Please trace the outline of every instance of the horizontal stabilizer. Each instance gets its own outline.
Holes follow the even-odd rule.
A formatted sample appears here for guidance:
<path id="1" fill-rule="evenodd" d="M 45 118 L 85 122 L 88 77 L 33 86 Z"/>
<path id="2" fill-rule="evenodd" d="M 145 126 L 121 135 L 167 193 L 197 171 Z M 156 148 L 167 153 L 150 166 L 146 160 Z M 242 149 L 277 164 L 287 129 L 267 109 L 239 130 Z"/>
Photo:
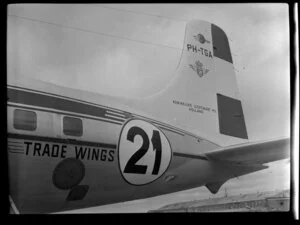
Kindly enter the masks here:
<path id="1" fill-rule="evenodd" d="M 187 154 L 181 156 L 192 158 L 198 158 L 202 160 L 207 160 L 216 165 L 220 173 L 224 171 L 222 179 L 218 178 L 210 180 L 209 182 L 205 184 L 209 191 L 214 194 L 218 192 L 222 185 L 228 180 L 232 178 L 244 175 L 258 171 L 268 168 L 268 166 L 262 164 L 283 159 L 288 158 L 290 154 L 289 146 L 290 146 L 290 138 L 283 138 L 281 139 L 259 142 L 250 143 L 230 146 L 220 149 L 215 150 L 204 154 L 195 155 Z"/>
<path id="2" fill-rule="evenodd" d="M 288 158 L 290 154 L 290 138 L 282 138 L 282 139 L 244 144 L 238 145 L 230 146 L 210 152 L 205 154 L 208 159 L 217 161 L 228 162 L 243 164 L 261 164 Z"/>
<path id="3" fill-rule="evenodd" d="M 233 163 L 223 163 L 223 170 L 224 170 L 228 171 L 226 172 L 227 176 L 222 180 L 221 180 L 210 182 L 205 185 L 209 191 L 213 194 L 216 194 L 224 183 L 230 179 L 232 178 L 241 176 L 268 168 L 268 166 L 259 164 L 247 165 L 240 165 Z"/>

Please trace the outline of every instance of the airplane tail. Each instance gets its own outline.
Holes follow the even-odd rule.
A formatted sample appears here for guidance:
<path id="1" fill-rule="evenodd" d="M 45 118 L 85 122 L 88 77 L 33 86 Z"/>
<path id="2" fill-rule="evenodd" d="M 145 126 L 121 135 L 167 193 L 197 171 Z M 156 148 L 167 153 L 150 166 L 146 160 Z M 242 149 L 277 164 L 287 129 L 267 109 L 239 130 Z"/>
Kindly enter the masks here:
<path id="1" fill-rule="evenodd" d="M 148 98 L 141 106 L 153 115 L 161 119 L 190 130 L 195 130 L 199 134 L 221 143 L 228 143 L 228 140 L 240 141 L 244 142 L 248 138 L 241 101 L 240 101 L 231 53 L 227 36 L 223 30 L 217 26 L 208 22 L 196 20 L 187 23 L 185 33 L 184 46 L 179 64 L 173 79 L 167 87 L 158 93 Z"/>

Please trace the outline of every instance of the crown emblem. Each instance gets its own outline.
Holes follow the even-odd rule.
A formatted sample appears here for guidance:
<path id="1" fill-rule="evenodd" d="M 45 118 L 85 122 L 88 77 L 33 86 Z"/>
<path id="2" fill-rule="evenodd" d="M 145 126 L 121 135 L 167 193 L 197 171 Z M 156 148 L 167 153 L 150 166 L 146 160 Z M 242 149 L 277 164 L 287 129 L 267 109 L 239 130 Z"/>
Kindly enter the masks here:
<path id="1" fill-rule="evenodd" d="M 190 68 L 192 68 L 199 76 L 200 77 L 201 77 L 207 73 L 209 72 L 209 70 L 205 68 L 204 67 L 202 63 L 198 60 L 199 61 L 196 61 L 194 65 L 190 64 L 189 63 Z"/>
<path id="2" fill-rule="evenodd" d="M 203 35 L 199 33 L 200 34 L 198 34 L 194 36 L 193 36 L 195 40 L 200 42 L 202 44 L 207 43 L 205 42 L 210 43 L 210 41 L 206 40 L 204 36 Z"/>

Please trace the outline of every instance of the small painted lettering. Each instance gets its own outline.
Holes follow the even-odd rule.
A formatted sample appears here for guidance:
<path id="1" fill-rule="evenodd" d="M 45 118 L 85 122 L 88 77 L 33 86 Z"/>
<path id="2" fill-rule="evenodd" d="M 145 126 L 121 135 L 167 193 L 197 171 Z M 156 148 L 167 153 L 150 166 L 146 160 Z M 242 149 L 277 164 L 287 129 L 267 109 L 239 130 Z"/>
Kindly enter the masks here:
<path id="1" fill-rule="evenodd" d="M 195 52 L 193 53 L 198 53 L 207 57 L 212 58 L 212 54 L 211 51 L 208 50 L 201 47 L 199 48 L 197 48 L 197 46 L 191 44 L 187 44 L 187 50 L 190 51 Z"/>
<path id="2" fill-rule="evenodd" d="M 86 160 L 105 161 L 113 161 L 114 159 L 114 152 L 115 151 L 111 150 L 96 148 L 85 147 L 79 146 L 75 146 L 75 158 L 77 159 Z"/>
<path id="3" fill-rule="evenodd" d="M 193 105 L 190 103 L 183 102 L 181 101 L 173 100 L 173 103 L 176 104 L 182 105 L 185 106 L 190 107 Z"/>
<path id="4" fill-rule="evenodd" d="M 66 150 L 67 146 L 66 145 L 52 144 L 35 142 L 31 142 L 25 141 L 24 143 L 26 146 L 26 155 L 32 154 L 30 155 L 35 156 L 41 156 L 56 157 L 65 158 L 66 156 Z M 32 146 L 31 150 L 30 152 L 30 148 Z"/>
<path id="5" fill-rule="evenodd" d="M 26 148 L 25 153 L 26 155 L 42 157 L 62 158 L 66 158 L 67 154 L 67 151 L 68 147 L 73 149 L 71 150 L 73 151 L 69 151 L 68 157 L 74 157 L 77 159 L 88 160 L 103 161 L 107 161 L 111 162 L 114 161 L 114 154 L 115 154 L 114 150 L 105 149 L 99 148 L 80 146 L 57 144 L 41 142 L 36 142 L 24 141 L 25 147 Z M 75 147 L 75 152 L 74 150 Z"/>
<path id="6" fill-rule="evenodd" d="M 173 100 L 173 104 L 179 105 L 183 106 L 188 107 L 189 111 L 192 112 L 201 113 L 208 112 L 212 112 L 216 113 L 216 110 L 215 109 L 211 109 L 210 107 L 194 104 L 193 104 L 186 102 L 175 100 Z"/>

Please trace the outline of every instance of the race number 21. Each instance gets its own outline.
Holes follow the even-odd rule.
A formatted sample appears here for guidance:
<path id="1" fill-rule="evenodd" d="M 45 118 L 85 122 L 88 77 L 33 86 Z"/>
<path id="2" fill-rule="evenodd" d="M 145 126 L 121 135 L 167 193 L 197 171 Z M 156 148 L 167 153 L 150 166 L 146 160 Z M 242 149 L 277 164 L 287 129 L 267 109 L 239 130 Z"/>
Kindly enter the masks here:
<path id="1" fill-rule="evenodd" d="M 118 153 L 120 170 L 124 179 L 131 184 L 136 185 L 142 185 L 147 184 L 159 178 L 167 169 L 171 160 L 171 147 L 164 133 L 152 124 L 142 120 L 134 119 L 128 121 L 123 127 L 119 138 Z"/>

